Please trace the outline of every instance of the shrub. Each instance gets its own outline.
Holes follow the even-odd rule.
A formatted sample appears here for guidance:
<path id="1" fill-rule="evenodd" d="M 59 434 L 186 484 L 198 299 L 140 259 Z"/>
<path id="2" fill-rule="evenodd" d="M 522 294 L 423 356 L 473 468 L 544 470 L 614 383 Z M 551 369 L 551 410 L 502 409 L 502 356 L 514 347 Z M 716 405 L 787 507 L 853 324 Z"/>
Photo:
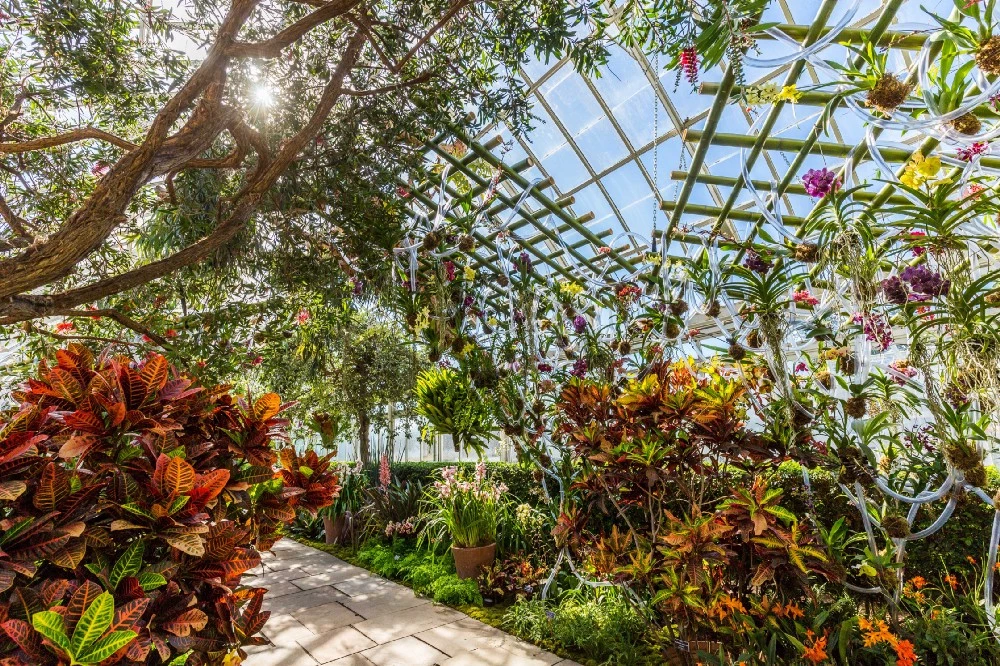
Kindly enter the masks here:
<path id="1" fill-rule="evenodd" d="M 293 519 L 297 510 L 314 511 L 331 502 L 338 489 L 327 460 L 310 453 L 300 459 L 290 447 L 277 455 L 271 443 L 284 437 L 279 396 L 268 393 L 249 405 L 231 395 L 226 387 L 203 387 L 170 367 L 163 357 L 153 354 L 141 361 L 104 355 L 97 359 L 82 345 L 58 351 L 54 368 L 42 360 L 37 374 L 12 396 L 18 407 L 0 416 L 0 595 L 1 657 L 14 664 L 143 662 L 151 664 L 166 663 L 188 652 L 187 664 L 221 663 L 245 645 L 263 642 L 257 635 L 269 615 L 261 610 L 265 589 L 241 587 L 243 573 L 260 564 L 260 554 L 278 540 L 278 526 Z"/>
<path id="2" fill-rule="evenodd" d="M 435 580 L 431 585 L 432 595 L 435 601 L 452 606 L 465 605 L 471 605 L 482 606 L 483 602 L 477 583 L 473 580 L 468 579 L 464 580 L 458 578 L 456 574 L 448 574 Z"/>
<path id="3" fill-rule="evenodd" d="M 432 586 L 438 580 L 453 573 L 453 569 L 442 563 L 425 562 L 409 570 L 408 579 L 416 593 L 424 595 L 428 595 L 433 594 Z"/>
<path id="4" fill-rule="evenodd" d="M 610 591 L 603 593 L 583 591 L 568 594 L 558 601 L 545 601 L 538 599 L 521 599 L 506 612 L 503 625 L 513 633 L 527 640 L 558 649 L 581 652 L 600 662 L 619 664 L 642 664 L 652 651 L 642 643 L 648 629 L 646 621 L 628 602 L 619 591 Z"/>

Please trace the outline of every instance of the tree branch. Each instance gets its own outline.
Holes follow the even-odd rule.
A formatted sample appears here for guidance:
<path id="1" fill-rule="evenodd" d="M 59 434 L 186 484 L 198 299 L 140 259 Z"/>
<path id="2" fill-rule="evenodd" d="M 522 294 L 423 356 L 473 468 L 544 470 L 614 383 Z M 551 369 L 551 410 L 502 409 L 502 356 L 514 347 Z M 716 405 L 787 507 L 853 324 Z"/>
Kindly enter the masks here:
<path id="1" fill-rule="evenodd" d="M 343 94 L 355 97 L 363 97 L 377 95 L 424 83 L 430 80 L 434 76 L 429 72 L 424 72 L 418 76 L 408 80 L 394 84 L 373 89 L 357 91 L 353 90 L 344 90 Z"/>
<path id="2" fill-rule="evenodd" d="M 72 130 L 63 134 L 18 142 L 8 142 L 0 143 L 0 154 L 16 154 L 45 149 L 90 139 L 97 139 L 127 150 L 134 150 L 138 145 L 99 129 L 91 127 Z"/>
<path id="3" fill-rule="evenodd" d="M 124 155 L 98 183 L 94 191 L 57 231 L 44 242 L 33 246 L 24 252 L 0 263 L 0 299 L 29 291 L 70 274 L 78 262 L 96 250 L 125 219 L 124 212 L 140 187 L 152 178 L 175 170 L 208 148 L 222 130 L 234 121 L 233 110 L 222 109 L 220 103 L 226 77 L 227 50 L 259 0 L 234 0 L 217 34 L 217 39 L 205 59 L 192 76 L 157 114 L 142 144 Z M 167 133 L 183 111 L 189 107 L 200 94 L 202 99 L 183 127 L 174 135 L 167 137 Z"/>
<path id="4" fill-rule="evenodd" d="M 0 195 L 0 215 L 14 233 L 20 240 L 10 242 L 13 247 L 26 247 L 34 242 L 34 238 L 27 230 L 28 222 L 17 215 L 10 207 L 2 195 Z"/>
<path id="5" fill-rule="evenodd" d="M 112 319 L 122 326 L 135 332 L 145 336 L 162 348 L 170 350 L 172 346 L 165 338 L 155 333 L 147 327 L 118 311 L 113 309 L 81 310 L 68 309 L 62 310 L 57 309 L 48 314 L 73 318 L 80 317 L 106 317 Z"/>
<path id="6" fill-rule="evenodd" d="M 86 340 L 104 342 L 112 344 L 118 344 L 130 346 L 140 346 L 140 343 L 99 336 L 79 335 L 66 335 L 54 333 L 34 325 L 30 325 L 30 331 L 57 340 L 63 341 L 82 340 Z"/>
<path id="7" fill-rule="evenodd" d="M 0 305 L 0 325 L 65 312 L 70 308 L 134 288 L 204 259 L 235 236 L 245 225 L 265 194 L 302 150 L 319 132 L 342 93 L 345 78 L 357 60 L 367 38 L 359 31 L 350 40 L 343 56 L 325 87 L 323 94 L 308 122 L 297 133 L 285 140 L 274 159 L 270 162 L 265 151 L 248 183 L 233 198 L 234 205 L 227 218 L 208 236 L 168 257 L 89 285 L 50 296 L 23 296 L 10 299 L 8 303 Z M 237 129 L 256 145 L 264 141 L 248 127 Z M 83 316 L 91 316 L 93 311 L 82 311 Z"/>
<path id="8" fill-rule="evenodd" d="M 397 72 L 402 70 L 406 63 L 415 56 L 424 45 L 439 31 L 462 9 L 470 5 L 473 0 L 454 0 L 453 5 L 437 23 L 423 36 L 414 45 L 404 56 L 397 65 Z"/>
<path id="9" fill-rule="evenodd" d="M 332 0 L 285 28 L 272 37 L 264 41 L 255 43 L 243 42 L 235 42 L 227 49 L 227 56 L 234 58 L 274 58 L 280 55 L 281 51 L 302 37 L 317 26 L 346 13 L 359 4 L 361 0 Z"/>

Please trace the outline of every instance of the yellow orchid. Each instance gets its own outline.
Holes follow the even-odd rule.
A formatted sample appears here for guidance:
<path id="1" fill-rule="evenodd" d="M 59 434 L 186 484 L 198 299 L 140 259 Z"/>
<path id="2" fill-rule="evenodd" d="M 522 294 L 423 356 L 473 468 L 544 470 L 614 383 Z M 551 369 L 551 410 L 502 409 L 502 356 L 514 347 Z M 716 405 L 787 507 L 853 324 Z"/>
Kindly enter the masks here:
<path id="1" fill-rule="evenodd" d="M 793 84 L 793 85 L 784 86 L 781 91 L 777 95 L 776 99 L 780 101 L 787 101 L 793 103 L 797 103 L 801 98 L 803 94 L 797 90 L 797 86 Z"/>
<path id="2" fill-rule="evenodd" d="M 418 334 L 429 327 L 430 323 L 429 308 L 425 307 L 418 314 L 414 327 L 414 331 Z"/>
<path id="3" fill-rule="evenodd" d="M 559 283 L 559 289 L 560 293 L 567 297 L 571 298 L 580 294 L 585 290 L 582 286 L 575 282 L 563 281 Z"/>
<path id="4" fill-rule="evenodd" d="M 474 281 L 476 276 L 476 270 L 470 266 L 466 265 L 463 270 L 463 276 L 466 281 Z"/>
<path id="5" fill-rule="evenodd" d="M 942 168 L 942 162 L 940 157 L 935 155 L 925 157 L 920 153 L 915 153 L 904 167 L 903 173 L 900 177 L 900 182 L 909 187 L 916 189 L 926 184 L 931 188 L 951 182 L 949 178 L 933 180 L 940 172 Z"/>

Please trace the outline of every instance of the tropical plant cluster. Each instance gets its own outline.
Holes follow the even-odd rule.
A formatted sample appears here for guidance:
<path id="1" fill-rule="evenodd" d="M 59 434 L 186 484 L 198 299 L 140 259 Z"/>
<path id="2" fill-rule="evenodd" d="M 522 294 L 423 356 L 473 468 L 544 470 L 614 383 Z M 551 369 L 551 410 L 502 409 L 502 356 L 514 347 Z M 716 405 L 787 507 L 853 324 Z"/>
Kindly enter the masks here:
<path id="1" fill-rule="evenodd" d="M 311 452 L 299 457 L 291 447 L 281 448 L 287 423 L 279 416 L 284 407 L 276 394 L 265 394 L 252 401 L 234 396 L 226 386 L 203 386 L 154 353 L 140 359 L 104 354 L 98 356 L 76 343 L 43 362 L 12 396 L 16 406 L 0 415 L 1 554 L 0 563 L 2 658 L 10 664 L 219 663 L 245 657 L 242 647 L 263 642 L 259 633 L 270 613 L 261 610 L 265 589 L 248 584 L 246 576 L 279 537 L 279 527 L 300 512 L 314 512 L 331 503 L 340 488 L 327 460 Z"/>

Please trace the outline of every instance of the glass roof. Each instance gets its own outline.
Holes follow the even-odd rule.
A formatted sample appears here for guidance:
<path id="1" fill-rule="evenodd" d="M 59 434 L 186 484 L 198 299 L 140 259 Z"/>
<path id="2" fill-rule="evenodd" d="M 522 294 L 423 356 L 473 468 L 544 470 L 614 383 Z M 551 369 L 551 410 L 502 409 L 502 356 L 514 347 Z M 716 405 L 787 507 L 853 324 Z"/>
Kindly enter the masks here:
<path id="1" fill-rule="evenodd" d="M 807 169 L 824 167 L 840 169 L 844 155 L 826 155 L 832 145 L 863 145 L 867 127 L 852 110 L 840 104 L 822 133 L 814 134 L 831 89 L 822 85 L 835 79 L 830 73 L 803 61 L 774 67 L 746 66 L 744 89 L 772 83 L 779 89 L 794 84 L 799 92 L 821 94 L 792 103 L 752 107 L 734 100 L 723 105 L 712 143 L 706 146 L 697 180 L 688 176 L 727 64 L 700 73 L 698 84 L 694 87 L 649 54 L 614 46 L 610 60 L 596 79 L 579 75 L 568 61 L 527 63 L 522 72 L 532 91 L 538 121 L 526 135 L 514 137 L 505 125 L 487 126 L 473 138 L 484 145 L 500 136 L 505 146 L 491 149 L 509 166 L 530 158 L 532 166 L 520 173 L 529 181 L 545 178 L 545 195 L 554 200 L 571 200 L 564 209 L 626 258 L 643 251 L 655 227 L 660 232 L 670 225 L 674 207 L 690 179 L 682 213 L 675 221 L 675 230 L 698 232 L 716 226 L 720 206 L 732 211 L 718 229 L 744 240 L 753 231 L 756 203 L 747 189 L 732 187 L 744 169 L 740 149 L 731 143 L 756 132 L 766 122 L 773 122 L 768 137 L 803 141 L 812 134 L 820 142 L 801 157 L 797 146 L 765 147 L 756 160 L 747 160 L 752 180 L 778 184 L 784 178 L 794 186 L 780 198 L 781 215 L 790 223 L 809 214 L 815 202 L 797 187 Z M 825 25 L 835 27 L 850 17 L 847 28 L 865 30 L 889 18 L 888 30 L 906 32 L 928 28 L 931 21 L 924 9 L 946 17 L 954 8 L 952 0 L 836 1 Z M 792 26 L 786 32 L 800 40 L 821 10 L 821 0 L 774 0 L 760 22 Z M 599 260 L 597 247 L 572 228 L 559 232 L 563 242 L 584 257 Z M 891 72 L 914 71 L 917 51 L 891 47 L 888 66 Z M 773 59 L 792 52 L 790 45 L 768 37 L 758 40 L 755 59 Z M 836 40 L 821 52 L 826 61 L 847 62 L 854 56 Z M 915 146 L 922 136 L 882 130 L 879 142 L 902 142 Z M 855 167 L 853 177 L 856 183 L 877 177 L 876 165 L 868 160 Z M 533 236 L 545 241 L 535 248 L 551 254 L 561 247 L 537 233 L 521 229 L 521 241 Z M 516 202 L 525 187 L 507 179 L 500 186 Z M 529 197 L 524 208 L 550 218 L 552 212 Z M 574 259 L 559 251 L 559 263 L 574 271 Z M 682 243 L 673 243 L 669 254 L 678 255 L 685 249 Z"/>

